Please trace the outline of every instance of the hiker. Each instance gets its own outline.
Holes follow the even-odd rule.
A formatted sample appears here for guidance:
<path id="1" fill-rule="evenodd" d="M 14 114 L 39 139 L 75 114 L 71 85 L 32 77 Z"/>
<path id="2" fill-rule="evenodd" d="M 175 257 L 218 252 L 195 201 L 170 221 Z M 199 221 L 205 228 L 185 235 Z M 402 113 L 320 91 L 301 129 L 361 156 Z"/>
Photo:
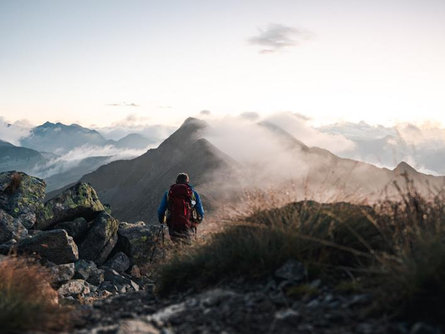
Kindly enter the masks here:
<path id="1" fill-rule="evenodd" d="M 165 216 L 171 240 L 176 243 L 181 242 L 190 243 L 192 235 L 196 232 L 198 224 L 203 220 L 204 212 L 200 198 L 198 194 L 189 184 L 189 176 L 185 173 L 181 173 L 177 176 L 176 181 L 164 195 L 158 210 L 158 217 L 159 223 L 163 224 Z"/>

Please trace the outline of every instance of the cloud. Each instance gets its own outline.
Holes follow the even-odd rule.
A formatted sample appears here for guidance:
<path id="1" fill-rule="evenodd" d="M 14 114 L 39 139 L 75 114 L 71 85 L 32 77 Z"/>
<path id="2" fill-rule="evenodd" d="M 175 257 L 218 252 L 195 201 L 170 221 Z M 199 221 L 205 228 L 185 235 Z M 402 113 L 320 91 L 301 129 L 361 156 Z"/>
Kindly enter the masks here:
<path id="1" fill-rule="evenodd" d="M 301 41 L 311 39 L 312 34 L 305 30 L 280 24 L 276 24 L 274 23 L 258 29 L 259 31 L 257 35 L 249 38 L 248 42 L 253 45 L 260 46 L 259 53 L 265 54 L 270 53 L 275 53 L 287 48 L 299 45 Z"/>
<path id="2" fill-rule="evenodd" d="M 77 167 L 84 159 L 94 157 L 103 157 L 107 159 L 101 163 L 106 164 L 115 160 L 130 159 L 144 154 L 149 147 L 142 149 L 125 149 L 117 148 L 111 145 L 102 146 L 84 145 L 75 148 L 64 154 L 51 159 L 46 163 L 35 168 L 32 172 L 32 174 L 42 178 L 46 178 L 52 175 L 65 172 Z"/>
<path id="3" fill-rule="evenodd" d="M 176 128 L 172 126 L 159 124 L 149 124 L 150 120 L 150 117 L 137 115 L 138 114 L 130 114 L 122 120 L 115 122 L 110 126 L 106 127 L 95 127 L 95 129 L 107 139 L 118 140 L 129 134 L 138 134 L 142 135 L 154 143 L 159 143 L 176 130 Z"/>
<path id="4" fill-rule="evenodd" d="M 418 170 L 430 174 L 439 175 L 445 175 L 445 129 L 439 124 L 432 123 L 420 124 L 401 123 L 391 127 L 386 127 L 379 125 L 370 125 L 362 121 L 359 123 L 339 123 L 320 128 L 319 131 L 332 134 L 342 135 L 355 143 L 355 148 L 339 152 L 342 157 L 363 161 L 392 169 L 403 160 L 408 163 Z"/>
<path id="5" fill-rule="evenodd" d="M 120 103 L 115 103 L 107 104 L 107 106 L 116 107 L 137 107 L 141 106 L 135 103 L 132 103 L 122 102 Z"/>
<path id="6" fill-rule="evenodd" d="M 337 155 L 347 151 L 354 150 L 356 146 L 354 142 L 341 134 L 337 134 L 325 133 L 311 126 L 309 123 L 310 118 L 297 113 L 285 112 L 277 113 L 265 119 L 267 121 L 281 128 L 286 131 L 294 137 L 307 145 L 326 149 Z"/>
<path id="7" fill-rule="evenodd" d="M 143 116 L 137 115 L 139 114 L 132 113 L 127 116 L 123 119 L 116 122 L 112 123 L 111 127 L 131 127 L 142 126 L 148 123 L 150 119 L 149 117 Z"/>
<path id="8" fill-rule="evenodd" d="M 6 141 L 11 143 L 15 145 L 20 145 L 20 139 L 29 135 L 32 126 L 29 122 L 25 121 L 17 121 L 11 124 L 12 123 L 7 122 L 4 118 L 0 116 L 0 140 Z"/>
<path id="9" fill-rule="evenodd" d="M 211 111 L 207 110 L 202 110 L 200 113 L 200 115 L 204 116 L 208 116 L 211 115 Z"/>
<path id="10" fill-rule="evenodd" d="M 245 119 L 254 121 L 255 120 L 259 119 L 259 114 L 255 112 L 244 112 L 240 114 L 240 117 Z"/>
<path id="11" fill-rule="evenodd" d="M 300 116 L 288 112 L 275 114 L 264 118 L 247 118 L 243 115 L 208 119 L 209 127 L 205 129 L 203 136 L 219 149 L 237 162 L 241 166 L 242 174 L 240 179 L 235 178 L 232 182 L 241 182 L 243 187 L 274 187 L 278 185 L 287 184 L 293 180 L 302 180 L 309 174 L 309 165 L 305 163 L 310 160 L 313 164 L 318 155 L 307 156 L 306 145 L 325 147 L 337 151 L 342 150 L 346 147 L 353 147 L 354 143 L 339 135 L 332 135 L 323 133 L 314 128 Z M 318 164 L 322 165 L 328 162 L 319 160 Z"/>

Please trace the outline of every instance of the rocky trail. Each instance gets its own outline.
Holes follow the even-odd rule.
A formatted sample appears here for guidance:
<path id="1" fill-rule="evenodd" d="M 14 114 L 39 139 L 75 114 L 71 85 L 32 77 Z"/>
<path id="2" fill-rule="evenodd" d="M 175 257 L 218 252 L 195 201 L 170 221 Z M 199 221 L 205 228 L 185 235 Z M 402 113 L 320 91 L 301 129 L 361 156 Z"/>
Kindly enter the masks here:
<path id="1" fill-rule="evenodd" d="M 375 333 L 426 334 L 441 333 L 438 329 L 423 323 L 408 324 L 404 322 L 392 321 L 388 319 L 374 319 L 363 315 L 372 302 L 372 298 L 365 294 L 341 294 L 326 286 L 318 279 L 305 285 L 305 289 L 312 292 L 301 295 L 289 296 L 285 288 L 301 286 L 302 282 L 295 280 L 295 270 L 302 270 L 301 264 L 290 260 L 270 278 L 264 282 L 253 284 L 240 280 L 198 293 L 190 292 L 165 298 L 157 298 L 149 289 L 115 296 L 87 305 L 79 306 L 80 317 L 75 334 L 150 333 L 306 333 L 346 334 L 351 333 L 368 334 Z"/>

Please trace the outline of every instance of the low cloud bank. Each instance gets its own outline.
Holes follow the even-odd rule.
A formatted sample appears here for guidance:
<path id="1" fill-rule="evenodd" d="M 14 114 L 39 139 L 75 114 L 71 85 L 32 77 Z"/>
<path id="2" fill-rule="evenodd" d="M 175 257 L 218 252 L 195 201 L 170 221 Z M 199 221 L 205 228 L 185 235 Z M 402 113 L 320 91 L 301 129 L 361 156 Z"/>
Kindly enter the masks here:
<path id="1" fill-rule="evenodd" d="M 19 121 L 12 123 L 7 122 L 4 118 L 0 116 L 0 140 L 8 142 L 14 145 L 19 145 L 20 139 L 30 134 L 31 129 L 31 125 L 25 121 Z"/>
<path id="2" fill-rule="evenodd" d="M 100 165 L 106 164 L 113 161 L 134 158 L 145 153 L 150 147 L 142 150 L 126 149 L 119 149 L 111 145 L 103 146 L 104 147 L 84 145 L 85 146 L 78 147 L 62 155 L 50 159 L 43 165 L 37 166 L 33 171 L 35 175 L 44 178 L 57 174 L 66 172 L 80 166 L 82 164 L 87 170 L 89 166 L 95 165 L 99 162 Z M 90 162 L 85 161 L 89 158 L 91 158 Z M 96 159 L 101 157 L 102 159 Z"/>
<path id="3" fill-rule="evenodd" d="M 350 123 L 344 122 L 331 125 L 320 128 L 319 131 L 330 134 L 334 134 L 342 136 L 353 142 L 356 146 L 352 149 L 348 149 L 338 153 L 340 156 L 357 160 L 363 161 L 384 167 L 393 168 L 397 166 L 401 161 L 405 161 L 421 172 L 436 175 L 445 175 L 445 129 L 438 124 L 432 123 L 417 125 L 406 123 L 398 124 L 392 127 L 385 127 L 380 125 L 374 126 L 364 122 L 356 123 Z"/>
<path id="4" fill-rule="evenodd" d="M 237 117 L 211 118 L 205 118 L 210 125 L 210 129 L 206 132 L 205 137 L 223 151 L 240 161 L 251 162 L 261 160 L 262 156 L 268 159 L 276 155 L 276 153 L 284 150 L 287 151 L 283 140 L 292 138 L 301 142 L 310 147 L 318 147 L 327 149 L 335 154 L 355 149 L 355 143 L 340 134 L 334 134 L 326 133 L 315 128 L 310 125 L 309 119 L 301 115 L 288 112 L 282 112 L 261 119 L 258 114 L 252 113 L 244 113 Z M 271 129 L 271 124 L 282 130 L 280 135 Z"/>
<path id="5" fill-rule="evenodd" d="M 121 123 L 120 125 L 107 127 L 97 128 L 96 129 L 104 138 L 114 140 L 118 140 L 130 134 L 139 134 L 145 137 L 150 140 L 154 144 L 158 144 L 167 138 L 171 134 L 177 129 L 171 126 L 163 125 L 140 125 L 128 123 Z"/>
<path id="6" fill-rule="evenodd" d="M 325 165 L 327 155 L 310 154 L 306 145 L 313 146 L 320 146 L 324 145 L 335 152 L 354 148 L 354 143 L 339 135 L 326 134 L 310 126 L 307 119 L 296 114 L 288 113 L 280 113 L 264 118 L 260 118 L 253 115 L 241 115 L 237 117 L 211 118 L 205 118 L 210 125 L 204 132 L 203 136 L 219 149 L 235 160 L 241 167 L 243 174 L 237 182 L 245 182 L 244 186 L 249 189 L 253 187 L 270 188 L 279 186 L 283 189 L 287 187 L 293 187 L 292 182 L 300 182 L 295 186 L 302 190 L 310 168 L 315 165 Z"/>

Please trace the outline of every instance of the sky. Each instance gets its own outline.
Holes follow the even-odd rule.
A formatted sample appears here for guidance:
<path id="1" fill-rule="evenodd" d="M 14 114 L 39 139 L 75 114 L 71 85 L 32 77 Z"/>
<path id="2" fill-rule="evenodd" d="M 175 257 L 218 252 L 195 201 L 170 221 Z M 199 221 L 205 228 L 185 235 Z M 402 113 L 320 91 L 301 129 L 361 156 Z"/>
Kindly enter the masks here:
<path id="1" fill-rule="evenodd" d="M 306 115 L 319 125 L 342 121 L 389 125 L 401 122 L 445 124 L 445 0 L 223 0 L 143 1 L 131 0 L 77 0 L 0 0 L 0 117 L 11 122 L 26 121 L 37 125 L 46 121 L 81 124 L 85 126 L 110 126 L 127 122 L 177 125 L 187 118 L 208 109 L 213 115 L 236 115 L 250 111 L 264 116 L 285 111 Z"/>

